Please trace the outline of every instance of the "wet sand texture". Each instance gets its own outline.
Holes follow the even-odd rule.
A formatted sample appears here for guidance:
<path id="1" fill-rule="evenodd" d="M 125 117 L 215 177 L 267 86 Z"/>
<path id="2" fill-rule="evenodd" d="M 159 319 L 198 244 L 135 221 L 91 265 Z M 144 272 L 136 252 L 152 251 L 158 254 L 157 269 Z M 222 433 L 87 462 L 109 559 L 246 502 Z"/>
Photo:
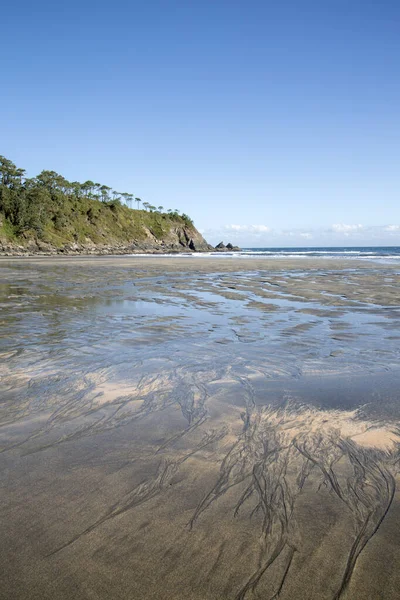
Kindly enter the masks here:
<path id="1" fill-rule="evenodd" d="M 0 260 L 0 464 L 0 598 L 9 599 L 225 599 L 340 600 L 398 599 L 400 586 L 399 505 L 400 433 L 399 421 L 400 347 L 399 276 L 396 267 L 349 261 L 293 261 L 124 258 Z"/>

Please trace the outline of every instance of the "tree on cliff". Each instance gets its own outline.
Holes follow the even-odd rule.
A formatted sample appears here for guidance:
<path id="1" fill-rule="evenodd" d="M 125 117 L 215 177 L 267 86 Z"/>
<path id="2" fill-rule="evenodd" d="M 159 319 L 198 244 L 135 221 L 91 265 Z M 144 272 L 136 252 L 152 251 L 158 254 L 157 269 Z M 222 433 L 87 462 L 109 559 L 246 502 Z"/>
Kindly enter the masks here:
<path id="1" fill-rule="evenodd" d="M 10 188 L 17 186 L 22 184 L 22 179 L 25 173 L 25 170 L 16 167 L 16 165 L 11 161 L 3 156 L 0 155 L 0 172 L 1 184 Z"/>

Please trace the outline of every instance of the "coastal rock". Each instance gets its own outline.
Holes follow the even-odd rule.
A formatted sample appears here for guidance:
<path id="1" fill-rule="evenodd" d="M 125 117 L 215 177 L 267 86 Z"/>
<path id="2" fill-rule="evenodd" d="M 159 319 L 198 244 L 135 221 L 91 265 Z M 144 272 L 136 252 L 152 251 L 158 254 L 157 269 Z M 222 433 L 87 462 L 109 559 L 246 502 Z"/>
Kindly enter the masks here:
<path id="1" fill-rule="evenodd" d="M 215 251 L 224 252 L 228 251 L 229 252 L 234 252 L 241 251 L 241 249 L 237 246 L 233 246 L 233 244 L 229 243 L 226 246 L 222 240 L 220 243 L 216 245 L 214 249 Z"/>

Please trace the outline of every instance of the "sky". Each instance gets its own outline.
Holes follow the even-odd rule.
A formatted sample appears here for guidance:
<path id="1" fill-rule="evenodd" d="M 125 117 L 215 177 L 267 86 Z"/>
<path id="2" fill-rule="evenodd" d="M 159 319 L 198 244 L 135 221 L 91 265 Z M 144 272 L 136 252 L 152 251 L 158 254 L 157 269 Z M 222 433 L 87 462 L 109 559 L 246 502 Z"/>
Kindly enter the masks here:
<path id="1" fill-rule="evenodd" d="M 71 180 L 94 180 L 140 197 L 145 201 L 186 212 L 210 242 L 231 241 L 244 247 L 340 245 L 400 245 L 400 5 L 399 1 L 310 0 L 294 1 L 242 0 L 88 1 L 23 1 L 2 5 L 0 47 L 0 152 L 33 176 L 43 169 L 55 170 Z"/>

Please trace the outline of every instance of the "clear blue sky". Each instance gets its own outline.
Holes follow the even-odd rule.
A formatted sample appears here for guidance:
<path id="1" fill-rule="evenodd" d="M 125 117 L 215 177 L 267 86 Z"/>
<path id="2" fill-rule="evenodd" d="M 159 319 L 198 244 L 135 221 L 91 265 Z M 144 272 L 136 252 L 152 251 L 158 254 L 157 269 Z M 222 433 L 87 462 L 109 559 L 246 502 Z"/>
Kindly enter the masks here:
<path id="1" fill-rule="evenodd" d="M 0 152 L 34 175 L 44 168 L 56 170 L 72 180 L 93 179 L 121 191 L 131 192 L 150 202 L 188 212 L 211 241 L 234 239 L 243 245 L 400 243 L 400 113 L 400 4 L 396 1 L 309 0 L 283 1 L 188 0 L 111 2 L 74 1 L 59 3 L 38 1 L 3 4 L 0 14 L 1 119 Z"/>

